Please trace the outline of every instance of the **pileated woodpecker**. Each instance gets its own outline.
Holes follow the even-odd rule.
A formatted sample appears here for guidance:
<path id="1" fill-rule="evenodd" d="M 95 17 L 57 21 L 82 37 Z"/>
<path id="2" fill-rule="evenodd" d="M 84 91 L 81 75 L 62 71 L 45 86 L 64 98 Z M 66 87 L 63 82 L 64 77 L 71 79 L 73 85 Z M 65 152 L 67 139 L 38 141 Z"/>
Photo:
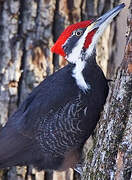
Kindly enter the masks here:
<path id="1" fill-rule="evenodd" d="M 71 167 L 73 168 L 79 161 L 84 143 L 91 134 L 96 126 L 100 116 L 100 113 L 103 109 L 108 93 L 108 85 L 107 80 L 99 66 L 96 64 L 95 47 L 104 30 L 125 5 L 124 3 L 119 5 L 102 16 L 95 21 L 85 21 L 71 25 L 65 29 L 53 47 L 52 52 L 57 53 L 65 57 L 65 59 L 70 63 L 64 67 L 45 79 L 39 86 L 35 88 L 32 92 L 9 119 L 6 125 L 0 131 L 0 168 L 10 167 L 12 166 L 33 165 L 40 169 L 61 170 L 65 170 Z"/>

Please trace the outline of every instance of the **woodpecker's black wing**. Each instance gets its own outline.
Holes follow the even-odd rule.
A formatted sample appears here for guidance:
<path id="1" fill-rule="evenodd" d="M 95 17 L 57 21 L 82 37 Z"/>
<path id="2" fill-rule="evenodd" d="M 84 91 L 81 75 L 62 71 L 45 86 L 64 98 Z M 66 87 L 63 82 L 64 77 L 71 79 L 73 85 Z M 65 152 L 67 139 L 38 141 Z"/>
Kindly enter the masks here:
<path id="1" fill-rule="evenodd" d="M 35 156 L 41 150 L 37 147 L 35 138 L 34 133 L 34 127 L 37 122 L 39 123 L 41 117 L 45 117 L 46 114 L 53 110 L 55 112 L 61 104 L 68 102 L 71 98 L 77 95 L 77 87 L 74 78 L 71 76 L 73 65 L 68 65 L 49 77 L 45 80 L 37 87 L 36 87 L 24 102 L 13 115 L 9 119 L 5 127 L 0 130 L 0 169 L 8 166 L 12 166 L 18 164 L 32 163 L 33 156 Z M 50 118 L 49 121 L 53 121 Z"/>
<path id="2" fill-rule="evenodd" d="M 90 84 L 91 88 L 89 92 L 84 92 L 76 85 L 76 81 L 72 76 L 72 72 L 74 65 L 69 64 L 48 78 L 44 81 L 36 88 L 33 91 L 29 96 L 8 121 L 6 125 L 0 132 L 0 168 L 16 165 L 27 165 L 32 164 L 42 169 L 65 169 L 69 167 L 74 166 L 78 159 L 79 153 L 81 153 L 82 147 L 85 141 L 90 135 L 95 127 L 97 122 L 99 119 L 100 112 L 102 111 L 108 92 L 107 80 L 105 78 L 100 68 L 94 63 L 94 64 L 86 66 L 86 68 L 83 73 L 85 76 L 85 81 Z"/>
<path id="3" fill-rule="evenodd" d="M 70 167 L 74 167 L 79 160 L 82 148 L 86 140 L 92 133 L 99 119 L 100 113 L 103 109 L 103 106 L 106 100 L 108 93 L 108 88 L 107 81 L 103 74 L 102 70 L 92 61 L 94 63 L 86 65 L 86 68 L 83 73 L 86 78 L 86 82 L 90 84 L 91 88 L 86 92 L 84 92 L 77 87 L 75 89 L 75 94 L 67 101 L 63 101 L 59 107 L 55 110 L 54 108 L 49 111 L 45 116 L 41 116 L 41 119 L 39 120 L 39 124 L 36 124 L 36 133 L 35 138 L 36 136 L 37 143 L 43 153 L 43 159 L 39 159 L 34 164 L 41 169 L 45 169 L 46 168 L 51 169 L 64 170 Z M 74 87 L 72 87 L 70 91 L 74 91 Z"/>

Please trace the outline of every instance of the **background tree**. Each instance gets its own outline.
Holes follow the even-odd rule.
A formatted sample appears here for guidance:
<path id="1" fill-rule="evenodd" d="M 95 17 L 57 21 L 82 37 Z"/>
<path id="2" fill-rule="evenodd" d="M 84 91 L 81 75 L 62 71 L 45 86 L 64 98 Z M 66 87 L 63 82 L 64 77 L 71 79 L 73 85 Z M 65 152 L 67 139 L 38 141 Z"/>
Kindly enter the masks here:
<path id="1" fill-rule="evenodd" d="M 12 114 L 19 105 L 32 90 L 36 86 L 47 76 L 55 71 L 59 68 L 64 66 L 66 62 L 62 58 L 57 55 L 51 55 L 50 48 L 67 25 L 83 20 L 85 20 L 99 16 L 111 8 L 116 6 L 119 2 L 119 0 L 100 0 L 32 0 L 1 0 L 0 3 L 0 111 L 0 122 L 2 126 L 6 123 L 9 115 Z M 98 125 L 94 138 L 86 144 L 85 153 L 86 157 L 85 164 L 85 172 L 82 179 L 110 179 L 109 174 L 113 177 L 120 179 L 120 175 L 126 177 L 130 177 L 130 158 L 131 152 L 129 151 L 130 145 L 126 143 L 125 139 L 130 140 L 130 124 L 131 116 L 130 112 L 131 86 L 130 76 L 131 68 L 130 62 L 131 58 L 131 39 L 128 39 L 125 54 L 124 60 L 116 76 L 116 81 L 112 83 L 108 101 L 105 107 L 105 111 Z M 100 41 L 97 49 L 98 63 L 103 67 L 105 74 L 112 79 L 116 68 L 121 62 L 123 55 L 123 51 L 125 44 L 125 30 L 127 19 L 126 8 L 118 18 L 112 25 L 108 27 Z M 15 180 L 67 180 L 79 179 L 80 177 L 71 170 L 61 173 L 56 172 L 52 173 L 42 171 L 38 173 L 33 167 L 14 167 L 0 172 L 0 179 Z M 89 144 L 93 144 L 93 151 L 92 149 L 88 151 Z M 129 0 L 124 1 L 129 4 Z M 119 158 L 115 158 L 117 154 Z M 127 161 L 123 161 L 124 157 Z M 129 68 L 129 75 L 127 73 Z"/>

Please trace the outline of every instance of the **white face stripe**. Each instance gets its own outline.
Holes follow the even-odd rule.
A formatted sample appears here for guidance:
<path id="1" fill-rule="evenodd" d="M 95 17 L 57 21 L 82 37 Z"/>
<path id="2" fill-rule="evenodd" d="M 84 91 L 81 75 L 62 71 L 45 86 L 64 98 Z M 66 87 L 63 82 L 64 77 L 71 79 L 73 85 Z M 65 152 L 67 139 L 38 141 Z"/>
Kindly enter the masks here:
<path id="1" fill-rule="evenodd" d="M 81 52 L 83 48 L 86 38 L 89 32 L 90 32 L 94 25 L 94 23 L 93 23 L 87 27 L 83 35 L 81 36 L 76 45 L 72 50 L 72 51 L 68 56 L 67 54 L 66 58 L 69 62 L 77 64 L 76 63 L 76 61 L 81 58 L 80 55 L 81 57 Z"/>
<path id="2" fill-rule="evenodd" d="M 86 53 L 86 59 L 91 56 L 94 51 L 93 51 L 96 46 L 97 43 L 99 39 L 105 30 L 112 21 L 115 16 L 121 11 L 119 10 L 116 12 L 107 19 L 104 21 L 105 22 L 101 24 L 94 35 L 91 43 L 85 53 Z M 95 25 L 96 27 L 96 24 Z"/>
<path id="3" fill-rule="evenodd" d="M 73 72 L 72 76 L 76 79 L 76 82 L 80 89 L 81 89 L 85 92 L 90 88 L 89 84 L 87 85 L 84 79 L 82 72 L 85 67 L 86 62 L 85 60 L 86 58 L 86 60 L 91 56 L 94 51 L 94 49 L 100 37 L 103 33 L 107 26 L 111 23 L 113 19 L 120 11 L 121 6 L 118 6 L 119 9 L 116 8 L 117 10 L 114 9 L 115 12 L 109 16 L 108 15 L 109 12 L 101 17 L 105 17 L 106 14 L 108 17 L 108 19 L 105 19 L 103 23 L 103 21 L 99 21 L 102 19 L 100 17 L 98 20 L 87 27 L 83 35 L 81 36 L 76 45 L 72 50 L 72 52 L 67 56 L 67 60 L 72 63 L 75 63 L 76 65 L 74 69 L 73 68 Z M 86 38 L 89 32 L 96 28 L 98 28 L 96 32 L 93 37 L 92 41 L 87 50 L 86 50 L 83 58 L 85 58 L 85 59 L 82 59 L 81 52 L 83 48 Z M 111 14 L 113 11 L 112 9 Z M 97 24 L 100 23 L 102 24 Z"/>
<path id="4" fill-rule="evenodd" d="M 82 72 L 85 66 L 86 62 L 87 61 L 82 60 L 81 53 L 82 50 L 84 45 L 85 40 L 87 36 L 88 32 L 90 32 L 93 26 L 93 24 L 89 25 L 80 39 L 78 40 L 77 45 L 73 48 L 72 53 L 67 56 L 66 59 L 70 62 L 76 64 L 74 70 L 73 68 L 73 73 L 72 75 L 75 79 L 77 84 L 82 91 L 84 92 L 88 91 L 89 88 L 90 90 L 90 85 L 85 82 Z"/>

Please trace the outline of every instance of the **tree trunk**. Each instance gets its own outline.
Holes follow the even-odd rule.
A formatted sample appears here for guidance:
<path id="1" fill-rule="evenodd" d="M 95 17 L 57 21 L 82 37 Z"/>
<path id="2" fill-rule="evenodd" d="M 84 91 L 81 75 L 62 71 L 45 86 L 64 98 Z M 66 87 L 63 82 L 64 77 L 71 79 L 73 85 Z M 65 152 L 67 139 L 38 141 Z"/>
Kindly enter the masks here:
<path id="1" fill-rule="evenodd" d="M 128 35 L 126 43 L 124 57 L 121 64 L 116 73 L 115 81 L 111 83 L 109 96 L 108 96 L 106 104 L 104 108 L 104 112 L 103 112 L 99 122 L 94 136 L 93 145 L 91 149 L 85 153 L 84 172 L 82 180 L 121 180 L 132 180 L 132 2 L 131 0 L 130 9 L 130 13 L 128 19 Z"/>
<path id="2" fill-rule="evenodd" d="M 100 1 L 98 0 L 37 0 L 1 0 L 0 3 L 0 71 L 0 107 L 1 111 L 0 116 L 0 122 L 2 126 L 6 123 L 8 116 L 14 112 L 19 105 L 32 90 L 36 86 L 47 76 L 66 64 L 63 58 L 62 58 L 57 55 L 52 55 L 50 51 L 51 47 L 65 27 L 70 24 L 81 20 L 85 20 L 99 16 L 119 3 L 119 0 L 114 1 L 112 0 L 107 1 L 105 0 Z M 78 175 L 71 170 L 60 173 L 56 172 L 52 173 L 41 171 L 40 173 L 31 167 L 14 167 L 0 172 L 0 179 L 13 180 L 52 180 L 68 180 L 79 179 Z M 117 39 L 115 37 L 115 32 L 117 32 L 117 27 L 116 23 L 112 23 L 112 28 L 108 27 L 98 45 L 97 52 L 98 63 L 102 66 L 105 73 L 112 77 L 111 73 L 117 66 L 114 60 L 116 56 L 115 52 Z M 87 177 L 91 170 L 87 171 L 83 177 Z M 98 134 L 100 128 L 98 126 L 97 132 Z M 120 83 L 116 82 L 119 88 Z M 127 119 L 124 124 L 127 125 Z M 118 71 L 122 73 L 122 70 Z M 120 77 L 118 76 L 118 82 Z M 125 138 L 125 136 L 121 135 Z"/>

